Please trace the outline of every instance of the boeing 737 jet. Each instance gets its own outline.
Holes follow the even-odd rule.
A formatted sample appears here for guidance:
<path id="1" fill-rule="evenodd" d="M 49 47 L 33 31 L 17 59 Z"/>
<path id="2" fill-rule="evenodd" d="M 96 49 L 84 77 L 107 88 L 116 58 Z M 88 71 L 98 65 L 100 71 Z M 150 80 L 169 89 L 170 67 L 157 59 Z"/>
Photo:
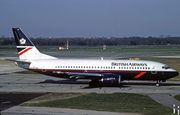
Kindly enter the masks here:
<path id="1" fill-rule="evenodd" d="M 61 78 L 78 79 L 91 79 L 90 86 L 96 86 L 100 84 L 103 85 L 103 84 L 112 85 L 117 85 L 121 84 L 121 81 L 126 80 L 146 80 L 157 81 L 157 87 L 159 84 L 159 82 L 164 81 L 173 77 L 177 76 L 179 73 L 175 70 L 171 68 L 167 65 L 159 62 L 150 61 L 136 60 L 104 60 L 98 59 L 100 60 L 80 59 L 58 59 L 58 58 L 47 55 L 40 52 L 38 50 L 28 37 L 27 38 L 20 28 L 13 28 L 13 33 L 14 35 L 19 57 L 16 61 L 15 64 L 20 67 L 23 68 L 43 74 L 47 75 Z"/>

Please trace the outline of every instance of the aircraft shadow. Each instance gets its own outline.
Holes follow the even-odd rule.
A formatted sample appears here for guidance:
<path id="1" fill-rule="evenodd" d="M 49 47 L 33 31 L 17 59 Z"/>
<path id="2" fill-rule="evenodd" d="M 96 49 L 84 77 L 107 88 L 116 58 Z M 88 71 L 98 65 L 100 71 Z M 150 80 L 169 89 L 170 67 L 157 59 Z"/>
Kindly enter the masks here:
<path id="1" fill-rule="evenodd" d="M 0 93 L 0 112 L 14 106 L 16 106 L 22 103 L 35 98 L 46 94 L 47 93 L 7 93 L 9 94 L 5 93 Z"/>
<path id="2" fill-rule="evenodd" d="M 0 75 L 7 75 L 11 73 L 9 73 L 1 73 Z"/>
<path id="3" fill-rule="evenodd" d="M 116 85 L 102 85 L 98 86 L 100 85 L 96 86 L 89 86 L 90 81 L 79 81 L 75 79 L 60 80 L 57 81 L 55 80 L 48 79 L 42 82 L 36 83 L 39 84 L 70 84 L 68 85 L 73 84 L 81 84 L 88 85 L 88 86 L 81 88 L 84 89 L 96 88 L 109 87 L 128 87 L 130 86 Z"/>
<path id="4" fill-rule="evenodd" d="M 121 82 L 121 84 L 119 85 L 108 85 L 94 86 L 92 87 L 88 86 L 84 88 L 90 88 L 105 87 L 124 87 L 139 86 L 156 86 L 156 82 L 147 82 L 149 81 L 145 82 L 134 81 L 132 82 Z M 79 81 L 75 79 L 59 80 L 57 81 L 55 80 L 48 79 L 42 82 L 37 83 L 40 84 L 45 84 L 43 83 L 47 84 L 45 83 L 50 84 L 48 83 L 53 84 L 84 84 L 88 85 L 90 81 Z M 158 84 L 161 86 L 180 86 L 180 83 L 175 83 L 171 82 L 173 83 L 161 82 Z"/>
<path id="5" fill-rule="evenodd" d="M 49 85 L 49 83 L 54 84 L 89 84 L 89 81 L 79 81 L 75 79 L 61 80 L 55 81 L 57 80 L 46 79 L 48 80 L 46 80 L 42 82 L 36 83 L 39 84 L 44 84 L 48 83 Z"/>
<path id="6" fill-rule="evenodd" d="M 100 89 L 104 87 L 115 88 L 119 87 L 120 88 L 130 87 L 130 86 L 116 85 L 103 85 L 99 86 L 89 86 L 81 88 L 82 89 L 87 89 L 100 88 Z"/>

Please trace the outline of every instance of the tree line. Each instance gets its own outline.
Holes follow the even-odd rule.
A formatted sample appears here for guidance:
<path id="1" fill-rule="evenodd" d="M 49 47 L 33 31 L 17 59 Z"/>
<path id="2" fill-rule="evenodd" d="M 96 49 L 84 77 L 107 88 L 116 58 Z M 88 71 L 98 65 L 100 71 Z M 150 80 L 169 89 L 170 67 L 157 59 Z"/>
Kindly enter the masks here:
<path id="1" fill-rule="evenodd" d="M 35 45 L 44 46 L 50 46 L 54 45 L 59 46 L 65 46 L 67 43 L 67 39 L 69 43 L 69 45 L 83 45 L 90 46 L 105 45 L 103 44 L 110 45 L 176 45 L 180 44 L 180 37 L 169 37 L 171 36 L 164 38 L 157 37 L 153 37 L 149 36 L 151 37 L 128 37 L 118 38 L 114 37 L 108 38 L 103 37 L 85 38 L 78 38 L 80 37 L 72 38 L 30 38 Z M 15 41 L 14 38 L 2 37 L 0 39 L 0 45 L 15 45 Z"/>

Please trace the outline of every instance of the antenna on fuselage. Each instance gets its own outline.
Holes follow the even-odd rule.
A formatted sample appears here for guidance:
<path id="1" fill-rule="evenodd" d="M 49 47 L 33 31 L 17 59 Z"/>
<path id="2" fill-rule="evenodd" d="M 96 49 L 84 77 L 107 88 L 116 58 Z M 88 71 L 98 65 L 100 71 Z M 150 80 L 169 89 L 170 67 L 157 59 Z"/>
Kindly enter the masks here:
<path id="1" fill-rule="evenodd" d="M 101 60 L 103 60 L 103 57 L 101 57 Z"/>

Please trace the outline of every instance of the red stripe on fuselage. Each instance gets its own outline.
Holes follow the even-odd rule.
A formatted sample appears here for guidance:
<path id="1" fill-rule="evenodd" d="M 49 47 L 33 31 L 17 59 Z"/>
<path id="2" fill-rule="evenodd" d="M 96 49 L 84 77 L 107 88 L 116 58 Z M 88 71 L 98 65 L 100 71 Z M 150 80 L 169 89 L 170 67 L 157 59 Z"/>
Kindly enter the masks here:
<path id="1" fill-rule="evenodd" d="M 24 50 L 19 53 L 19 56 L 23 54 L 33 48 L 31 47 L 28 48 Z"/>
<path id="2" fill-rule="evenodd" d="M 134 77 L 134 78 L 138 78 L 145 74 L 147 72 L 141 72 L 141 73 Z"/>

